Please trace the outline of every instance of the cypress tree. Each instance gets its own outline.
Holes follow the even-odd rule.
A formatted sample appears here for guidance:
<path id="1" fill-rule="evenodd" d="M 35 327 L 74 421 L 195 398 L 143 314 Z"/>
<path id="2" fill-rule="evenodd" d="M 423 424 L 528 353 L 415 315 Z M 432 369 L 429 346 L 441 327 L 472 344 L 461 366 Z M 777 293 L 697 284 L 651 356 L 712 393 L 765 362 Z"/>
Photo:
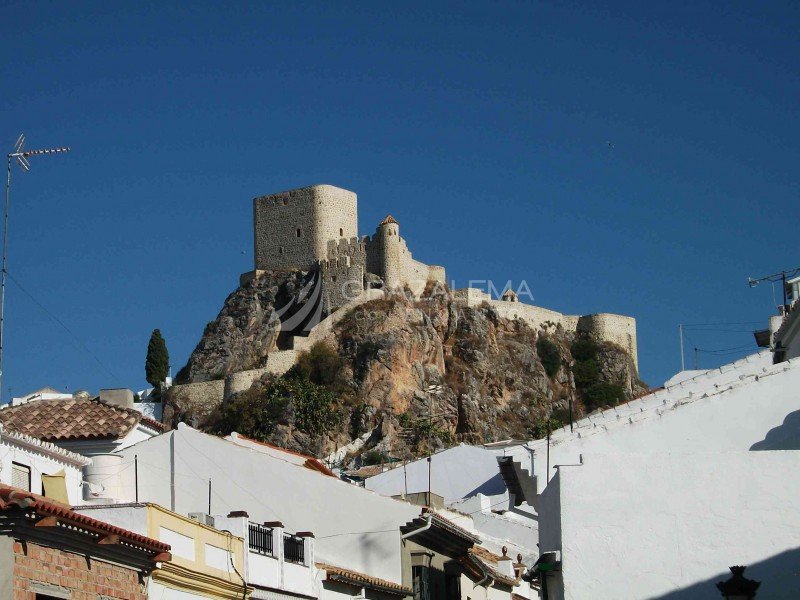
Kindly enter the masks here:
<path id="1" fill-rule="evenodd" d="M 155 329 L 152 333 L 148 344 L 145 368 L 146 380 L 155 388 L 160 389 L 168 374 L 169 370 L 169 357 L 165 341 L 159 329 Z"/>

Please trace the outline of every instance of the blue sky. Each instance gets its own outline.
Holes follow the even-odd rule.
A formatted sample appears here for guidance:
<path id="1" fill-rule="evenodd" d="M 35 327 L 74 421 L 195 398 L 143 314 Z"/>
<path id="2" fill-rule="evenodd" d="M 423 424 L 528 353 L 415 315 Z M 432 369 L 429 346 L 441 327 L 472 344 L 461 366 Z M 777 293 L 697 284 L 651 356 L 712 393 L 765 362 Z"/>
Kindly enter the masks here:
<path id="1" fill-rule="evenodd" d="M 747 352 L 753 328 L 775 310 L 770 286 L 748 289 L 746 278 L 800 265 L 797 249 L 800 68 L 800 5 L 789 3 L 592 3 L 590 7 L 555 3 L 191 3 L 3 3 L 0 25 L 0 138 L 8 149 L 23 130 L 31 147 L 71 145 L 70 155 L 34 159 L 31 173 L 13 172 L 9 271 L 28 293 L 70 330 L 70 335 L 15 284 L 8 284 L 3 398 L 47 385 L 66 390 L 144 386 L 144 356 L 151 329 L 159 327 L 165 336 L 177 371 L 252 261 L 252 197 L 315 183 L 331 183 L 359 193 L 361 233 L 370 233 L 385 214 L 394 214 L 417 259 L 447 266 L 449 277 L 464 286 L 471 279 L 526 281 L 539 305 L 569 313 L 616 312 L 637 317 L 642 378 L 658 386 L 679 367 L 678 323 L 737 323 L 689 330 L 687 362 L 693 364 L 693 349 L 736 349 L 727 354 L 700 354 L 700 367 L 712 367 Z"/>

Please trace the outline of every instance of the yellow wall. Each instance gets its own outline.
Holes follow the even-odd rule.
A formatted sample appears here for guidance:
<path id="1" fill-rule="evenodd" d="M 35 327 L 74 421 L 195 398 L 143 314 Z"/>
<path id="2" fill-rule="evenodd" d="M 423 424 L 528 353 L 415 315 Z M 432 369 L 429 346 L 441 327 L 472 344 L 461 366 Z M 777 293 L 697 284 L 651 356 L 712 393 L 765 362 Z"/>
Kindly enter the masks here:
<path id="1" fill-rule="evenodd" d="M 154 504 L 148 504 L 148 537 L 170 543 L 162 537 L 162 527 L 194 540 L 194 560 L 176 555 L 174 549 L 172 561 L 162 564 L 162 568 L 154 572 L 154 578 L 164 584 L 174 588 L 185 589 L 213 598 L 225 597 L 241 599 L 246 586 L 238 574 L 244 574 L 244 547 L 242 538 L 228 534 L 204 525 Z M 207 565 L 206 548 L 207 544 L 231 553 L 236 570 L 224 570 Z M 250 588 L 245 591 L 249 594 Z"/>

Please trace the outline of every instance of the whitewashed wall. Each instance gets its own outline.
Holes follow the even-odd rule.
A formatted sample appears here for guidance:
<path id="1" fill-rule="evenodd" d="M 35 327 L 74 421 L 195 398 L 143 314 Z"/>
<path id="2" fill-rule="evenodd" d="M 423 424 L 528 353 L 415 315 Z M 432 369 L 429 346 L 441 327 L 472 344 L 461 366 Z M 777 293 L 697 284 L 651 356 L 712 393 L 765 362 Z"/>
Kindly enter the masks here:
<path id="1" fill-rule="evenodd" d="M 770 353 L 766 352 L 716 369 L 638 400 L 580 421 L 571 435 L 567 428 L 553 433 L 550 446 L 550 472 L 547 468 L 547 445 L 544 439 L 529 444 L 534 450 L 534 471 L 538 478 L 539 491 L 543 489 L 556 464 L 577 464 L 582 456 L 587 459 L 596 454 L 670 451 L 674 449 L 689 452 L 785 449 L 800 449 L 800 358 L 772 366 Z M 519 447 L 508 451 L 523 460 L 529 455 L 528 450 Z"/>
<path id="2" fill-rule="evenodd" d="M 127 448 L 120 453 L 128 459 L 139 456 L 139 501 L 156 502 L 181 514 L 208 511 L 208 479 L 212 480 L 212 513 L 223 514 L 235 510 L 246 510 L 254 522 L 281 521 L 289 531 L 312 531 L 316 537 L 317 560 L 401 583 L 399 526 L 419 515 L 419 507 L 385 497 L 311 470 L 181 425 L 178 429 Z M 129 468 L 126 473 L 124 501 L 131 501 L 133 494 L 133 473 Z"/>
<path id="3" fill-rule="evenodd" d="M 540 527 L 542 551 L 562 550 L 563 599 L 572 600 L 591 598 L 683 600 L 720 597 L 714 583 L 729 578 L 728 566 L 747 565 L 746 577 L 762 581 L 757 597 L 781 600 L 800 598 L 800 577 L 796 576 L 800 558 L 800 480 L 800 451 L 719 453 L 591 455 L 582 466 L 562 467 L 543 497 Z M 551 600 L 561 598 L 558 576 L 550 575 Z"/>
<path id="4" fill-rule="evenodd" d="M 37 440 L 30 439 L 30 443 L 24 443 L 10 435 L 0 433 L 0 483 L 7 485 L 12 485 L 12 464 L 16 463 L 29 467 L 31 474 L 31 492 L 38 494 L 43 494 L 42 475 L 54 475 L 64 470 L 68 497 L 71 504 L 78 504 L 81 499 L 82 467 L 67 456 L 59 456 L 62 450 L 47 443 L 42 443 Z M 27 435 L 22 437 L 27 440 Z"/>

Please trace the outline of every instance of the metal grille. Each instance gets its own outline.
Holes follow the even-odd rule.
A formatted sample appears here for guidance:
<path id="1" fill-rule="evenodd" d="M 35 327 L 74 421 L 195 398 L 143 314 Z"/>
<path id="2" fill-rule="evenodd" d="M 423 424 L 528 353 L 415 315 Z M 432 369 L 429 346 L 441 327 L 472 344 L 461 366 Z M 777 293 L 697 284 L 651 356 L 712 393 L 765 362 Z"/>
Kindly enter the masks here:
<path id="1" fill-rule="evenodd" d="M 31 491 L 31 470 L 29 466 L 23 465 L 16 463 L 12 463 L 12 486 L 15 487 L 20 488 L 26 491 Z"/>
<path id="2" fill-rule="evenodd" d="M 273 555 L 273 533 L 272 529 L 253 523 L 248 523 L 249 539 L 249 543 L 250 551 L 266 555 Z"/>
<path id="3" fill-rule="evenodd" d="M 300 563 L 304 563 L 304 542 L 303 538 L 288 534 L 284 534 L 284 560 L 289 562 Z"/>

